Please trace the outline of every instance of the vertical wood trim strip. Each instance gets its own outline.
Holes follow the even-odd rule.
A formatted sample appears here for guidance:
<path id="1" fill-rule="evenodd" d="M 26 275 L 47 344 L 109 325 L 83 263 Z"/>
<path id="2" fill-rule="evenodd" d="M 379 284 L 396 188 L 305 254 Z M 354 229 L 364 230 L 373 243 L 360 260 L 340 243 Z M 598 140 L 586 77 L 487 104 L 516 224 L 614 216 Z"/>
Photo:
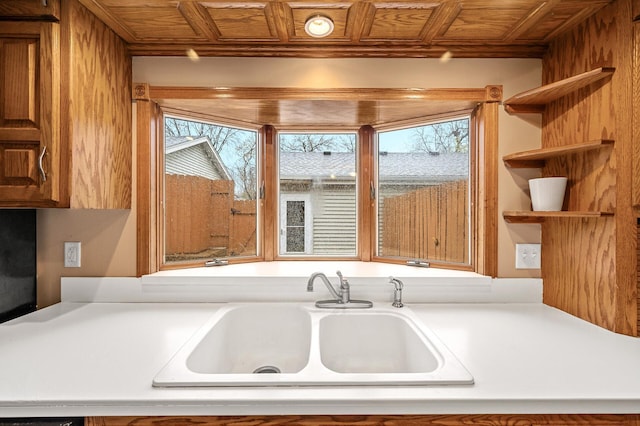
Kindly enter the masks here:
<path id="1" fill-rule="evenodd" d="M 258 168 L 257 173 L 258 178 L 257 183 L 257 200 L 255 205 L 256 211 L 256 246 L 257 256 L 264 260 L 265 256 L 265 225 L 265 214 L 266 208 L 265 203 L 266 195 L 266 163 L 265 159 L 266 147 L 266 136 L 264 126 L 258 132 L 257 160 L 256 167 Z"/>
<path id="2" fill-rule="evenodd" d="M 633 150 L 632 154 L 633 158 L 633 203 L 634 207 L 640 207 L 640 20 L 633 23 L 632 72 L 632 84 L 633 102 L 632 106 L 633 134 Z"/>
<path id="3" fill-rule="evenodd" d="M 137 277 L 158 271 L 158 250 L 157 205 L 160 201 L 157 196 L 157 178 L 156 144 L 157 106 L 152 101 L 139 99 L 136 103 L 137 119 L 136 137 L 137 141 L 137 265 Z"/>
<path id="4" fill-rule="evenodd" d="M 152 242 L 150 255 L 152 272 L 159 271 L 165 263 L 165 200 L 164 195 L 165 177 L 164 118 L 164 114 L 159 105 L 155 102 L 151 102 L 151 121 L 150 125 L 151 137 L 151 149 L 150 154 L 153 166 L 152 170 L 151 181 L 152 185 L 150 191 L 152 197 L 150 200 L 151 211 Z"/>
<path id="5" fill-rule="evenodd" d="M 277 150 L 277 133 L 273 126 L 267 125 L 263 127 L 264 147 L 265 188 L 264 209 L 264 230 L 263 234 L 264 242 L 264 261 L 273 261 L 278 251 L 279 231 L 279 227 L 277 215 L 278 181 L 277 171 L 274 169 L 278 166 L 276 148 Z"/>
<path id="6" fill-rule="evenodd" d="M 615 147 L 617 164 L 616 181 L 616 258 L 617 262 L 616 275 L 616 285 L 617 291 L 615 302 L 614 332 L 637 336 L 637 301 L 636 270 L 637 260 L 635 254 L 638 241 L 633 237 L 636 220 L 636 215 L 632 207 L 633 177 L 633 136 L 636 131 L 632 130 L 633 120 L 633 96 L 632 89 L 638 84 L 633 82 L 633 75 L 634 30 L 631 1 L 620 1 L 616 18 L 620 21 L 616 27 L 617 44 L 613 47 L 620 56 L 618 69 L 611 81 L 612 90 L 615 95 L 615 119 L 616 143 Z"/>
<path id="7" fill-rule="evenodd" d="M 476 272 L 493 277 L 497 277 L 498 263 L 497 265 L 498 249 L 497 245 L 498 239 L 497 232 L 498 208 L 497 204 L 498 174 L 498 102 L 487 102 L 478 110 L 477 119 L 477 126 L 473 126 L 478 133 L 477 162 L 475 162 L 478 168 L 476 176 L 480 185 L 473 185 L 479 188 L 476 198 L 477 206 L 474 210 L 477 215 L 476 227 L 474 232 L 477 243 L 476 248 Z"/>
<path id="8" fill-rule="evenodd" d="M 357 232 L 358 238 L 358 254 L 361 261 L 370 261 L 372 256 L 372 250 L 377 244 L 374 224 L 376 216 L 376 200 L 371 199 L 370 192 L 370 186 L 374 181 L 373 167 L 374 161 L 374 140 L 375 130 L 370 126 L 364 126 L 359 129 L 358 136 L 360 153 L 358 157 L 361 161 L 359 168 L 359 199 L 358 228 Z"/>
<path id="9" fill-rule="evenodd" d="M 150 222 L 150 190 L 151 164 L 150 157 L 151 133 L 150 129 L 151 123 L 151 103 L 147 100 L 138 100 L 136 103 L 136 115 L 137 127 L 136 131 L 137 149 L 137 195 L 136 199 L 137 215 L 137 258 L 136 273 L 138 277 L 152 272 L 150 258 L 151 235 Z"/>
<path id="10" fill-rule="evenodd" d="M 632 66 L 632 130 L 633 128 L 632 141 L 633 150 L 632 154 L 633 174 L 633 203 L 634 207 L 640 207 L 640 19 L 640 1 L 634 0 L 632 6 L 633 29 Z M 640 222 L 637 226 L 638 236 L 636 240 L 636 261 L 637 271 L 636 306 L 637 318 L 636 331 L 635 335 L 640 337 L 640 228 Z M 640 415 L 637 422 L 640 426 Z"/>

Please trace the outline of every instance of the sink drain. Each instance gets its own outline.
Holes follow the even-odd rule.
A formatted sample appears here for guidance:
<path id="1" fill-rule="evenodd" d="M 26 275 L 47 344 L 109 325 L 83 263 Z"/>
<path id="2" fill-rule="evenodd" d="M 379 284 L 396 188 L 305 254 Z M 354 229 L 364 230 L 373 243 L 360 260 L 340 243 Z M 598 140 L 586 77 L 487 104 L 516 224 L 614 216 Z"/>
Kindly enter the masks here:
<path id="1" fill-rule="evenodd" d="M 255 374 L 266 374 L 281 373 L 281 371 L 278 367 L 266 365 L 267 366 L 263 366 L 259 367 L 252 372 Z"/>

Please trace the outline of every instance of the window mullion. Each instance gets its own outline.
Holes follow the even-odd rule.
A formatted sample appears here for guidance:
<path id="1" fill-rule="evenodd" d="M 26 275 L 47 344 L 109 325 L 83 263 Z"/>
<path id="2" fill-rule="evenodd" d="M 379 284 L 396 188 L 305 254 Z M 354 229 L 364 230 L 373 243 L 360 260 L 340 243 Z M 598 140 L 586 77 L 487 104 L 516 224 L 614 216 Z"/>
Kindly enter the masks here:
<path id="1" fill-rule="evenodd" d="M 375 240 L 375 200 L 371 195 L 371 187 L 375 188 L 374 163 L 374 138 L 375 130 L 370 126 L 364 126 L 359 129 L 358 138 L 359 142 L 357 151 L 359 167 L 359 185 L 358 210 L 359 208 L 357 236 L 358 246 L 358 255 L 362 261 L 370 261 L 374 254 Z"/>
<path id="2" fill-rule="evenodd" d="M 272 126 L 266 124 L 263 128 L 264 150 L 264 181 L 265 185 L 264 198 L 262 201 L 264 221 L 263 232 L 263 252 L 265 261 L 272 261 L 276 256 L 279 237 L 279 231 L 277 203 L 278 196 L 277 155 L 276 153 L 277 145 L 276 141 L 277 135 L 276 129 Z"/>

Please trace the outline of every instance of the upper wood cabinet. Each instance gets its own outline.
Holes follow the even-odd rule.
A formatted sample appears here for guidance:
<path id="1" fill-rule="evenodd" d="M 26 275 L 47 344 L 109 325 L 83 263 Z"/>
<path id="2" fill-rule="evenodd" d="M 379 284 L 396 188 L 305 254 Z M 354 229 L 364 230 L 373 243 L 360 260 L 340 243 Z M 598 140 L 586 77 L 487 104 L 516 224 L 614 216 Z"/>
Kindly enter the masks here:
<path id="1" fill-rule="evenodd" d="M 60 174 L 57 166 L 60 156 L 60 110 L 59 57 L 53 51 L 59 44 L 60 24 L 45 22 L 4 22 L 0 31 L 0 199 L 2 203 L 16 204 L 53 205 L 60 200 L 59 186 Z"/>
<path id="2" fill-rule="evenodd" d="M 0 3 L 0 16 L 3 19 L 29 19 L 50 20 L 57 21 L 60 17 L 60 0 L 2 0 Z"/>
<path id="3" fill-rule="evenodd" d="M 0 206 L 96 208 L 130 208 L 132 171 L 131 60 L 123 41 L 76 0 L 70 0 L 60 3 L 60 23 L 34 20 L 17 21 L 13 15 L 8 15 L 4 2 L 0 10 L 0 19 L 12 19 L 2 22 L 0 32 Z"/>

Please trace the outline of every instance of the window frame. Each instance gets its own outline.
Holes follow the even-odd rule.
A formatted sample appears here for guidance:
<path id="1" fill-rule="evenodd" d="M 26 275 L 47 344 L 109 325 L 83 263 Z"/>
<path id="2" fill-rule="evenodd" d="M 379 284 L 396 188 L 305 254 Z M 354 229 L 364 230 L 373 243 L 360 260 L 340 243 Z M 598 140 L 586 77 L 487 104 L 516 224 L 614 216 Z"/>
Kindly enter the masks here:
<path id="1" fill-rule="evenodd" d="M 428 259 L 411 259 L 403 257 L 384 256 L 379 254 L 379 198 L 376 193 L 375 203 L 371 213 L 372 217 L 373 246 L 372 251 L 373 260 L 388 263 L 405 263 L 409 260 L 427 261 L 429 265 L 448 269 L 469 270 L 474 270 L 474 250 L 473 237 L 476 233 L 476 224 L 473 218 L 473 208 L 474 202 L 473 191 L 477 184 L 477 166 L 474 160 L 477 149 L 480 142 L 474 129 L 474 123 L 476 119 L 475 109 L 434 115 L 424 119 L 417 119 L 402 123 L 402 125 L 392 124 L 376 126 L 373 151 L 374 169 L 373 176 L 374 187 L 379 193 L 379 134 L 383 132 L 420 127 L 465 118 L 469 120 L 469 165 L 468 184 L 469 190 L 467 196 L 469 220 L 468 229 L 469 234 L 468 263 L 449 262 L 440 260 Z"/>
<path id="2" fill-rule="evenodd" d="M 165 183 L 166 179 L 165 136 L 164 132 L 166 118 L 172 118 L 185 121 L 199 122 L 217 126 L 223 126 L 240 130 L 255 132 L 257 140 L 256 153 L 256 181 L 260 182 L 262 178 L 261 170 L 260 155 L 262 140 L 262 133 L 260 128 L 256 126 L 250 126 L 245 123 L 240 123 L 192 114 L 174 110 L 170 108 L 160 108 L 160 125 L 158 131 L 158 147 L 160 147 L 158 155 L 159 172 L 158 183 L 158 190 L 162 198 L 158 204 L 159 233 L 158 250 L 160 270 L 167 269 L 178 269 L 203 266 L 204 260 L 172 262 L 167 264 L 165 257 L 166 239 Z M 260 200 L 257 196 L 256 203 L 256 254 L 252 255 L 227 258 L 237 262 L 249 262 L 261 260 L 262 235 L 260 228 L 263 217 Z M 259 184 L 256 190 L 260 191 Z"/>
<path id="3" fill-rule="evenodd" d="M 205 99 L 233 97 L 233 91 L 258 99 L 303 99 L 309 97 L 333 100 L 358 99 L 416 99 L 416 89 L 280 89 L 263 88 L 257 91 L 245 88 L 232 89 L 156 87 L 143 83 L 133 85 L 133 97 L 136 103 L 137 177 L 137 276 L 164 270 L 203 265 L 163 265 L 161 259 L 161 227 L 159 217 L 162 207 L 160 176 L 164 169 L 159 146 L 163 123 L 160 103 L 166 99 Z M 431 265 L 455 269 L 464 269 L 495 277 L 497 273 L 497 209 L 498 109 L 502 96 L 502 86 L 487 86 L 481 89 L 421 89 L 419 96 L 426 101 L 468 101 L 477 103 L 470 131 L 478 141 L 472 154 L 472 164 L 478 165 L 473 173 L 475 182 L 470 191 L 472 199 L 471 219 L 475 224 L 472 239 L 472 259 L 470 268 L 458 268 L 454 265 Z M 358 155 L 358 197 L 362 200 L 359 204 L 358 226 L 361 231 L 358 237 L 357 256 L 353 259 L 340 257 L 344 260 L 374 261 L 390 263 L 404 263 L 398 260 L 376 257 L 371 249 L 377 245 L 375 231 L 370 233 L 375 207 L 369 197 L 370 183 L 373 176 L 374 128 L 370 125 L 362 125 L 358 130 L 360 155 Z M 277 227 L 277 197 L 267 196 L 260 200 L 259 206 L 264 212 L 258 221 L 258 232 L 264 233 L 265 238 L 258 247 L 259 255 L 254 258 L 233 259 L 233 263 L 280 260 L 297 260 L 289 257 L 277 258 L 278 238 L 272 237 Z M 276 127 L 265 125 L 259 129 L 260 143 L 258 155 L 260 166 L 260 180 L 264 194 L 272 194 L 277 190 L 276 155 Z M 195 119 L 199 117 L 218 123 L 224 122 L 202 113 L 188 113 L 188 117 Z M 322 258 L 305 258 L 309 260 L 322 260 Z"/>
<path id="4" fill-rule="evenodd" d="M 279 249 L 279 245 L 276 244 L 274 256 L 274 260 L 361 260 L 361 254 L 360 243 L 363 230 L 358 219 L 361 214 L 361 195 L 359 190 L 361 185 L 359 177 L 360 167 L 360 147 L 356 145 L 355 157 L 356 179 L 355 185 L 356 221 L 356 246 L 354 255 L 345 255 L 339 256 L 327 254 L 323 255 L 303 254 L 305 255 L 283 254 Z M 326 134 L 346 134 L 348 133 L 356 135 L 356 144 L 358 144 L 359 138 L 359 129 L 340 127 L 335 127 L 330 129 L 324 128 L 317 128 L 313 126 L 302 129 L 291 129 L 287 127 L 283 127 L 275 129 L 273 142 L 276 147 L 277 156 L 275 160 L 276 162 L 277 170 L 275 178 L 276 184 L 274 193 L 278 210 L 274 211 L 275 221 L 279 226 L 280 210 L 280 176 L 279 171 L 280 157 L 279 159 L 280 150 L 279 143 L 281 134 L 311 133 Z M 277 240 L 281 229 L 279 228 L 273 230 L 276 241 Z M 269 241 L 269 236 L 265 234 L 265 240 Z"/>

